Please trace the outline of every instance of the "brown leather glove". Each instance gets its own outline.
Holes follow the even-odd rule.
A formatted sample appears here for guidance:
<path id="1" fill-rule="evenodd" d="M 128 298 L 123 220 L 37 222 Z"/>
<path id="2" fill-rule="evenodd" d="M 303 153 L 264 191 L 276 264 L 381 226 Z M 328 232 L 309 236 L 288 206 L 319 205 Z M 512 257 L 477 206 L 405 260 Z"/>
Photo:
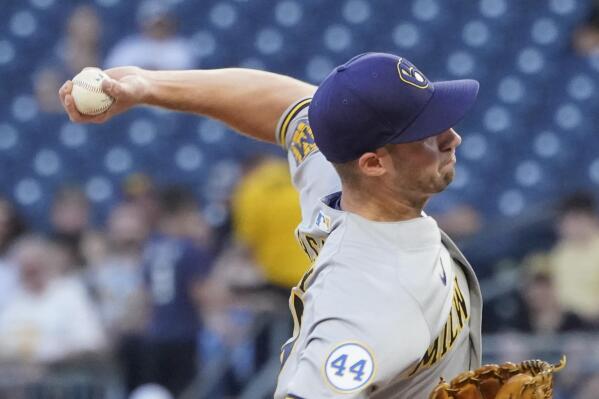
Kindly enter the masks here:
<path id="1" fill-rule="evenodd" d="M 461 373 L 448 383 L 442 378 L 438 385 L 430 394 L 429 399 L 548 399 L 552 398 L 553 378 L 553 373 L 565 367 L 566 361 L 565 355 L 558 364 L 552 364 L 539 360 L 529 360 L 516 364 L 510 362 L 499 365 L 493 364 L 483 366 L 475 370 Z"/>

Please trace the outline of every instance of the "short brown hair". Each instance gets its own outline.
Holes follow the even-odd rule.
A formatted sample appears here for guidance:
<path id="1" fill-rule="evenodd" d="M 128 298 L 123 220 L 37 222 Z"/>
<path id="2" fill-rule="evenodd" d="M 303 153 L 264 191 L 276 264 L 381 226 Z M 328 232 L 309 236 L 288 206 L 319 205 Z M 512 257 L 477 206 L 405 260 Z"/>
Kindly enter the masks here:
<path id="1" fill-rule="evenodd" d="M 358 159 L 342 163 L 332 163 L 335 169 L 340 177 L 343 184 L 348 185 L 356 185 L 359 181 Z"/>

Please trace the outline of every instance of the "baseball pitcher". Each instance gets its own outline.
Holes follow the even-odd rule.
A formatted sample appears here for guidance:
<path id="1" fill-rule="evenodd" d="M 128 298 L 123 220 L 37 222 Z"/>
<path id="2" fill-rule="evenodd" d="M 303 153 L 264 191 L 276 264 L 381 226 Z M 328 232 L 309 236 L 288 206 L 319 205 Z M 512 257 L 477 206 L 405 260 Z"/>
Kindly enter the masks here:
<path id="1" fill-rule="evenodd" d="M 101 123 L 136 105 L 145 104 L 204 115 L 223 121 L 238 131 L 255 138 L 278 143 L 286 149 L 294 184 L 301 196 L 302 221 L 296 232 L 298 240 L 314 264 L 291 292 L 289 303 L 295 326 L 293 335 L 283 346 L 275 399 L 370 398 L 449 398 L 476 397 L 493 398 L 500 389 L 486 396 L 455 396 L 481 389 L 481 374 L 506 386 L 516 377 L 519 391 L 517 398 L 530 386 L 550 395 L 552 367 L 536 363 L 481 369 L 480 373 L 469 372 L 481 365 L 481 296 L 477 278 L 464 256 L 423 210 L 429 199 L 449 186 L 455 174 L 456 150 L 462 140 L 453 128 L 465 115 L 476 99 L 479 83 L 472 80 L 434 82 L 405 58 L 389 54 L 369 53 L 357 56 L 333 70 L 318 88 L 278 74 L 244 69 L 189 71 L 148 71 L 132 67 L 108 69 L 101 89 L 115 100 L 101 115 L 84 115 L 77 110 L 71 93 L 73 85 L 68 80 L 59 91 L 61 99 L 71 121 Z"/>

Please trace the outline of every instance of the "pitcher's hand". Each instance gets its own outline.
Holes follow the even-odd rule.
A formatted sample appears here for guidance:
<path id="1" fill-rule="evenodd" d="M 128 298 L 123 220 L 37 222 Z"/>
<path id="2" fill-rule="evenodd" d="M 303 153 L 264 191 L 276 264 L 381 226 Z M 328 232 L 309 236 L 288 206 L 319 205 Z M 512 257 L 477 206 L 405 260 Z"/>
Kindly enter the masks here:
<path id="1" fill-rule="evenodd" d="M 102 123 L 108 120 L 114 116 L 124 112 L 137 105 L 143 104 L 143 100 L 148 90 L 148 82 L 143 76 L 143 70 L 136 67 L 120 67 L 110 69 L 103 71 L 110 77 L 102 82 L 102 90 L 109 95 L 114 98 L 114 102 L 110 108 L 104 113 L 97 115 L 83 115 L 76 109 L 73 98 L 71 94 L 73 83 L 69 80 L 65 82 L 59 91 L 60 100 L 71 121 L 78 123 Z"/>

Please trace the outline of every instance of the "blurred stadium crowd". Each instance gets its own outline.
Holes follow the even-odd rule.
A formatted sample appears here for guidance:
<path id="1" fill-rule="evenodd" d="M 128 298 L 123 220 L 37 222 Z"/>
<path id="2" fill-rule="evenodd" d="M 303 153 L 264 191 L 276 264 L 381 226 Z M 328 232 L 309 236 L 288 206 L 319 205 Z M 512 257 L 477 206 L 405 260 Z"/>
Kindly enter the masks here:
<path id="1" fill-rule="evenodd" d="M 472 116 L 458 128 L 463 137 L 455 183 L 427 209 L 456 240 L 480 275 L 484 297 L 485 361 L 519 361 L 533 356 L 555 361 L 565 352 L 570 365 L 558 376 L 556 398 L 596 399 L 599 388 L 599 225 L 595 201 L 599 179 L 599 4 L 593 0 L 411 0 L 407 1 L 377 0 L 142 0 L 4 0 L 0 6 L 0 194 L 0 398 L 259 398 L 272 396 L 279 365 L 279 347 L 291 332 L 286 295 L 309 265 L 291 234 L 301 215 L 280 150 L 233 134 L 224 125 L 202 118 L 142 108 L 100 126 L 72 125 L 63 114 L 56 95 L 61 83 L 87 66 L 135 65 L 152 69 L 212 68 L 242 66 L 272 70 L 317 83 L 336 65 L 363 51 L 387 51 L 404 55 L 424 69 L 431 79 L 471 77 L 481 81 L 480 99 Z"/>

